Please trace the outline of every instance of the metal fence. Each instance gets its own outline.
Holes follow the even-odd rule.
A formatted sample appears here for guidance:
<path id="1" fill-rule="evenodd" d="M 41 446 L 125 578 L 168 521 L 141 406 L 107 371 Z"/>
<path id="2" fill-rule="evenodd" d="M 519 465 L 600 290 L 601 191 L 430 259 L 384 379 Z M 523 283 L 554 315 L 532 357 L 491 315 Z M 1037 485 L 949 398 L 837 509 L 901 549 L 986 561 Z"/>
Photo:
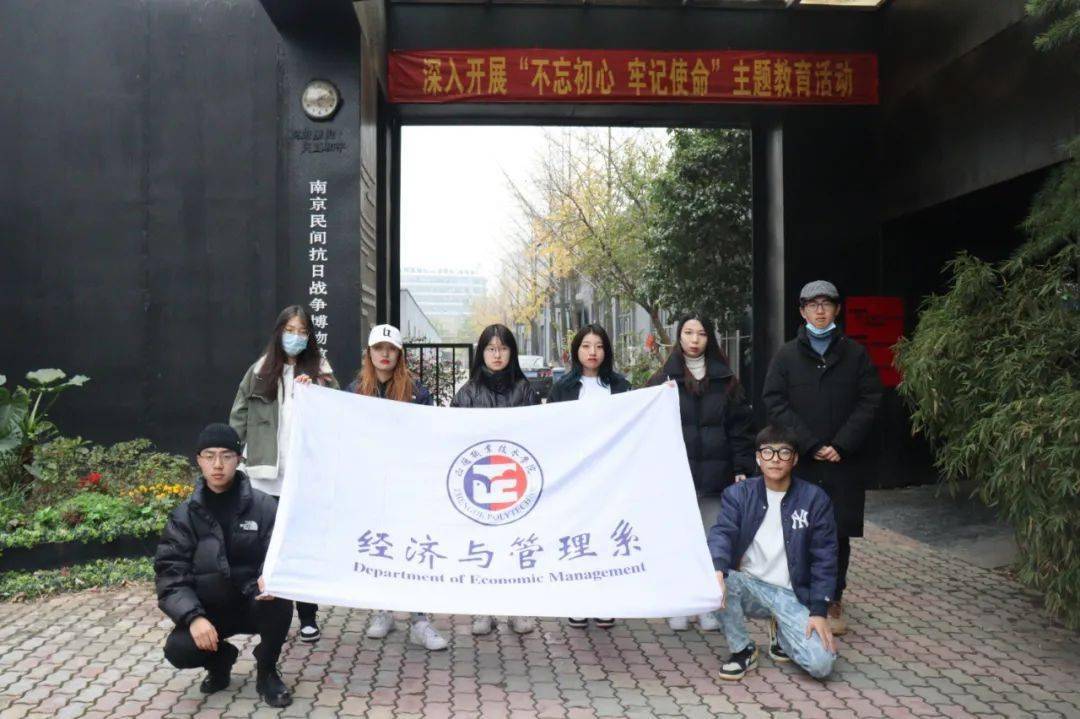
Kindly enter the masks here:
<path id="1" fill-rule="evenodd" d="M 720 346 L 729 359 L 730 365 L 739 381 L 744 382 L 743 372 L 750 364 L 750 358 L 747 350 L 751 347 L 752 335 L 738 333 L 731 335 L 722 335 L 718 338 Z"/>
<path id="2" fill-rule="evenodd" d="M 445 406 L 449 404 L 459 386 L 467 380 L 472 362 L 474 349 L 473 345 L 466 343 L 404 343 L 405 354 L 408 367 L 422 384 L 434 395 L 437 406 Z"/>

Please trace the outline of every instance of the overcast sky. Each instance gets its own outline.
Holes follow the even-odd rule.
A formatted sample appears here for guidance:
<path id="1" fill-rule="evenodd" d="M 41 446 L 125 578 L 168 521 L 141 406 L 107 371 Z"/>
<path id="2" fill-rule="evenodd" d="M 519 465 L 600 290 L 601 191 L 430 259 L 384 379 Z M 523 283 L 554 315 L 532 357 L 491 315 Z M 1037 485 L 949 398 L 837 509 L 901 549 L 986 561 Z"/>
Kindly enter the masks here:
<path id="1" fill-rule="evenodd" d="M 543 127 L 476 126 L 405 126 L 402 132 L 401 242 L 403 267 L 474 269 L 488 276 L 491 287 L 507 242 L 512 236 L 519 213 L 516 202 L 506 183 L 505 174 L 527 190 L 530 171 L 538 163 L 545 145 Z"/>
<path id="2" fill-rule="evenodd" d="M 544 144 L 543 129 L 538 127 L 441 127 L 407 126 L 402 129 L 401 247 L 403 267 L 473 269 L 491 277 L 498 268 L 507 237 L 513 230 L 518 213 L 516 203 L 506 184 L 504 172 L 520 183 L 524 183 Z"/>

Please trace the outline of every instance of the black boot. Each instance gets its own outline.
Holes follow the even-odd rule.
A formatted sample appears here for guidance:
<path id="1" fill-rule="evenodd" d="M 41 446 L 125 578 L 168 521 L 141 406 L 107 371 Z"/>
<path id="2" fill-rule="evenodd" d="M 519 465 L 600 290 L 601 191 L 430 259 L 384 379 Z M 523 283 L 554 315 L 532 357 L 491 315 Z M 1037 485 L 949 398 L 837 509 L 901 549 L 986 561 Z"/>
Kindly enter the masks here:
<path id="1" fill-rule="evenodd" d="M 259 695 L 269 706 L 278 708 L 289 706 L 292 702 L 291 693 L 282 680 L 276 666 L 258 664 L 257 669 L 257 677 L 256 688 Z"/>
<path id="2" fill-rule="evenodd" d="M 237 648 L 228 642 L 222 641 L 216 654 L 212 656 L 206 667 L 208 671 L 206 676 L 200 685 L 200 692 L 208 694 L 225 689 L 229 686 L 231 678 L 231 669 L 237 659 L 239 652 Z"/>

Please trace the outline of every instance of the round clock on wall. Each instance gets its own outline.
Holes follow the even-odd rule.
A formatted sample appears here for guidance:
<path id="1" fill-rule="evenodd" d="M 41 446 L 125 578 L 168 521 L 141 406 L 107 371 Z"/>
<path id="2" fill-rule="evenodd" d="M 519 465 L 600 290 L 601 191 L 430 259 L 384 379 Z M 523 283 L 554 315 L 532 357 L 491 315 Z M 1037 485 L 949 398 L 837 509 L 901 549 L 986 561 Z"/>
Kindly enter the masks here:
<path id="1" fill-rule="evenodd" d="M 317 121 L 323 121 L 331 119 L 341 105 L 341 96 L 335 85 L 327 80 L 316 79 L 309 82 L 302 93 L 301 102 L 303 110 L 310 119 Z"/>

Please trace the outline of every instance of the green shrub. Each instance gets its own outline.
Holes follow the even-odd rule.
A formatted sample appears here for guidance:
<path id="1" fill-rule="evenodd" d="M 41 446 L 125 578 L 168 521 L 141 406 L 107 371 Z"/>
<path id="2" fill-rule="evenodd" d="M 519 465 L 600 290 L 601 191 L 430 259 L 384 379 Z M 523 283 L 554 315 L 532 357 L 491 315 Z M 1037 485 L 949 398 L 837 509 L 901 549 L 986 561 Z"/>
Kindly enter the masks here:
<path id="1" fill-rule="evenodd" d="M 656 350 L 650 350 L 636 346 L 629 346 L 624 342 L 619 342 L 616 354 L 616 367 L 627 379 L 633 388 L 642 388 L 654 373 L 662 367 L 665 358 Z"/>
<path id="2" fill-rule="evenodd" d="M 9 488 L 5 490 L 0 490 L 0 531 L 4 530 L 8 523 L 23 514 L 26 504 L 26 496 L 27 490 L 23 488 Z"/>
<path id="3" fill-rule="evenodd" d="M 43 529 L 53 529 L 58 528 L 61 524 L 61 511 L 55 507 L 49 506 L 38 510 L 31 516 L 31 523 Z"/>
<path id="4" fill-rule="evenodd" d="M 151 558 L 99 560 L 60 569 L 31 571 L 6 572 L 0 575 L 0 601 L 25 601 L 59 593 L 121 585 L 137 581 L 152 581 L 155 577 Z"/>
<path id="5" fill-rule="evenodd" d="M 138 500 L 126 497 L 119 497 L 93 492 L 82 492 L 55 505 L 41 508 L 30 515 L 22 515 L 9 520 L 0 538 L 0 552 L 6 548 L 35 546 L 39 544 L 69 542 L 104 543 L 123 537 L 150 537 L 159 534 L 166 523 L 169 512 L 183 500 L 175 496 L 142 498 Z"/>
<path id="6" fill-rule="evenodd" d="M 182 456 L 155 451 L 151 442 L 145 439 L 121 442 L 108 447 L 92 444 L 80 438 L 60 437 L 39 447 L 36 454 L 36 475 L 32 486 L 34 491 L 26 493 L 24 509 L 28 511 L 55 504 L 87 488 L 82 480 L 95 473 L 101 476 L 100 486 L 88 488 L 118 496 L 127 496 L 136 488 L 151 485 L 180 485 L 191 486 L 194 469 L 188 459 Z"/>
<path id="7" fill-rule="evenodd" d="M 104 476 L 110 492 L 121 493 L 139 486 L 151 484 L 172 484 L 177 483 L 190 484 L 194 469 L 193 465 L 186 457 L 155 451 L 151 442 L 145 438 L 115 444 L 108 448 L 97 446 L 92 448 L 89 454 L 90 467 Z"/>
<path id="8" fill-rule="evenodd" d="M 35 474 L 30 492 L 26 495 L 27 511 L 59 502 L 77 491 L 77 480 L 89 472 L 90 443 L 80 438 L 59 437 L 40 446 L 36 451 Z"/>
<path id="9" fill-rule="evenodd" d="M 1080 162 L 1075 160 L 1059 170 L 1037 198 L 1026 226 L 1031 238 L 1009 260 L 994 266 L 964 253 L 950 263 L 951 285 L 947 293 L 926 299 L 914 336 L 897 344 L 896 362 L 904 377 L 899 393 L 911 404 L 913 429 L 926 435 L 935 448 L 937 466 L 950 484 L 967 477 L 977 481 L 977 493 L 1014 527 L 1021 555 L 1019 577 L 1045 594 L 1046 609 L 1073 628 L 1080 628 L 1080 335 L 1080 303 L 1077 280 L 1080 263 Z M 1080 145 L 1073 143 L 1074 156 L 1080 157 Z"/>
<path id="10" fill-rule="evenodd" d="M 130 500 L 93 492 L 83 492 L 66 500 L 54 508 L 58 511 L 64 524 L 70 527 L 74 527 L 84 523 L 96 524 L 121 523 L 138 515 L 138 507 Z"/>

